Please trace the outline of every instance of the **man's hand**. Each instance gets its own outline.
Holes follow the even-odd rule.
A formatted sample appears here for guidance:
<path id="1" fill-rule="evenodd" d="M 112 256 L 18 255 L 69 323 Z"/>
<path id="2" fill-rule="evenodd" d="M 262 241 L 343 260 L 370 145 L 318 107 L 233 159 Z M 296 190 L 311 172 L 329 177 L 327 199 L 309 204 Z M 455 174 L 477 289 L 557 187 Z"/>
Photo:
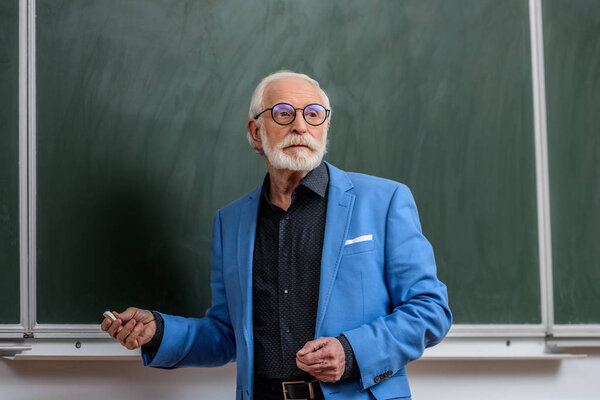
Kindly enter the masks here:
<path id="1" fill-rule="evenodd" d="M 296 354 L 296 363 L 299 368 L 323 382 L 336 382 L 340 380 L 345 370 L 345 356 L 344 349 L 338 339 L 331 337 L 322 337 L 315 340 L 307 342 Z"/>
<path id="2" fill-rule="evenodd" d="M 156 332 L 156 322 L 154 316 L 150 311 L 138 309 L 139 308 L 130 307 L 122 313 L 112 312 L 118 320 L 112 321 L 108 318 L 104 319 L 101 325 L 101 329 L 106 332 L 112 337 L 118 340 L 122 345 L 131 350 L 136 349 L 149 342 Z"/>

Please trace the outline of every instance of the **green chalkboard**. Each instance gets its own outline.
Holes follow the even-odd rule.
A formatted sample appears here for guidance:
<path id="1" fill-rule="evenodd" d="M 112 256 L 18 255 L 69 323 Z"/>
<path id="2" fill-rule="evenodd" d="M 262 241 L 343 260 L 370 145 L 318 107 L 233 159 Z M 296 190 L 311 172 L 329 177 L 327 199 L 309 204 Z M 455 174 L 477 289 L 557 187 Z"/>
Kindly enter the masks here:
<path id="1" fill-rule="evenodd" d="M 16 324 L 20 322 L 19 279 L 19 188 L 18 183 L 19 176 L 18 103 L 19 61 L 18 0 L 0 0 L 0 7 L 0 276 L 0 324 Z"/>
<path id="2" fill-rule="evenodd" d="M 284 67 L 316 77 L 329 94 L 334 108 L 328 159 L 341 168 L 375 174 L 407 183 L 414 190 L 425 232 L 435 247 L 440 276 L 448 285 L 456 323 L 540 323 L 540 302 L 528 10 L 527 1 L 372 1 L 265 1 L 109 1 L 41 0 L 37 2 L 38 207 L 37 307 L 39 323 L 97 323 L 103 309 L 137 305 L 185 315 L 202 315 L 209 302 L 209 245 L 212 217 L 216 210 L 259 184 L 265 172 L 264 162 L 250 150 L 244 136 L 249 98 L 254 87 L 265 74 Z"/>
<path id="3" fill-rule="evenodd" d="M 600 247 L 598 243 L 600 233 L 600 1 L 578 0 L 566 2 L 545 0 L 543 4 L 545 67 L 547 103 L 548 134 L 553 262 L 555 322 L 561 324 L 577 324 L 600 323 L 600 309 L 597 302 L 600 297 Z"/>
<path id="4" fill-rule="evenodd" d="M 344 167 L 405 182 L 414 191 L 424 231 L 434 246 L 440 277 L 448 286 L 455 323 L 540 323 L 540 289 L 537 232 L 535 173 L 528 5 L 526 1 L 494 1 L 424 2 L 397 2 L 370 14 L 347 12 L 342 20 L 363 28 L 335 66 L 332 97 L 339 103 L 332 135 L 331 160 Z"/>

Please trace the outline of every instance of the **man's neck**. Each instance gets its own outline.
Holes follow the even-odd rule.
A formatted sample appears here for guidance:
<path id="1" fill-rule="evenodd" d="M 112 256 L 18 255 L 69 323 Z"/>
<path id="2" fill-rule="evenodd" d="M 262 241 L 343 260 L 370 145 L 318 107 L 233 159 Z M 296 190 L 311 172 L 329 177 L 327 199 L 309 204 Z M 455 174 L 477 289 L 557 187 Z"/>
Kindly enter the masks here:
<path id="1" fill-rule="evenodd" d="M 276 169 L 267 164 L 267 166 L 269 173 L 269 181 L 270 185 L 269 196 L 271 203 L 284 210 L 287 210 L 291 204 L 291 197 L 294 190 L 299 184 L 302 179 L 307 175 L 309 171 L 295 171 L 284 169 Z"/>

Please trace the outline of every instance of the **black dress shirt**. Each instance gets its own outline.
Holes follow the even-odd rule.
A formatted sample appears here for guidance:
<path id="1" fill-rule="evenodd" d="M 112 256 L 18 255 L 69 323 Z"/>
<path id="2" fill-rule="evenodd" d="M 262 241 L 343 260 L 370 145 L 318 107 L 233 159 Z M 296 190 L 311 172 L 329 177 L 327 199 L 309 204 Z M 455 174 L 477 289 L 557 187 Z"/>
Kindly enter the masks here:
<path id="1" fill-rule="evenodd" d="M 269 201 L 270 182 L 268 173 L 264 180 L 259 208 L 253 260 L 253 325 L 255 356 L 255 375 L 273 379 L 311 378 L 296 366 L 295 355 L 307 341 L 314 340 L 319 289 L 321 260 L 327 204 L 328 171 L 324 163 L 308 173 L 292 193 L 291 204 L 286 212 Z"/>

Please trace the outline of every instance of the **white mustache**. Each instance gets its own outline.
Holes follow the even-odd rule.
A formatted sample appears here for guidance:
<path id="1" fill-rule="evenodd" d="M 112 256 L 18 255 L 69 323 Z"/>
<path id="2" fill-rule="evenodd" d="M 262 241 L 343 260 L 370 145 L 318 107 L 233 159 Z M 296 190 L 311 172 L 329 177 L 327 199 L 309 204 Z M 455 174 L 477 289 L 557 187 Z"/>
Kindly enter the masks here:
<path id="1" fill-rule="evenodd" d="M 289 135 L 278 145 L 278 149 L 283 149 L 287 147 L 300 145 L 305 146 L 314 151 L 319 147 L 320 143 L 315 139 L 309 135 Z"/>

